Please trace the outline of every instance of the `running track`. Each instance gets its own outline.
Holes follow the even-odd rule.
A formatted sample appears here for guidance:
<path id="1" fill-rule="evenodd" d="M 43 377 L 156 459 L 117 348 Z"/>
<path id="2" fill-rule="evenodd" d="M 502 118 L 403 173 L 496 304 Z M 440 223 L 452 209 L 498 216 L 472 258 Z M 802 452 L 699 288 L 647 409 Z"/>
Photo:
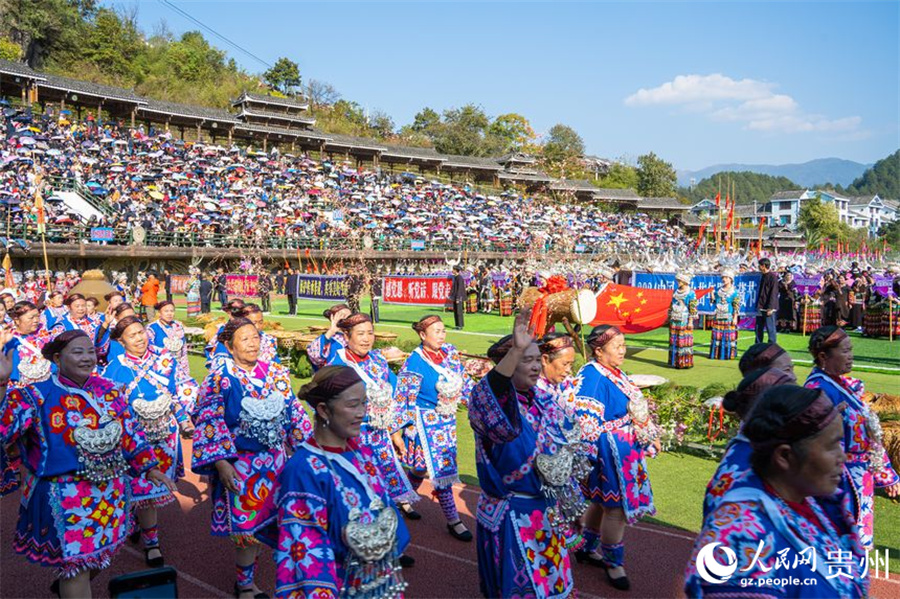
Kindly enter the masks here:
<path id="1" fill-rule="evenodd" d="M 179 483 L 178 501 L 160 510 L 160 538 L 167 564 L 179 570 L 179 596 L 185 598 L 231 598 L 234 579 L 233 552 L 227 539 L 211 537 L 209 533 L 210 513 L 209 495 L 205 480 L 190 472 Z M 633 589 L 627 593 L 616 591 L 606 583 L 605 574 L 598 568 L 580 564 L 574 565 L 577 593 L 582 598 L 615 597 L 682 597 L 682 573 L 694 538 L 688 532 L 640 523 L 626 531 L 627 563 Z M 424 519 L 408 523 L 413 542 L 407 553 L 417 558 L 416 566 L 405 571 L 409 585 L 407 596 L 413 598 L 443 598 L 480 597 L 478 582 L 475 543 L 460 543 L 448 535 L 439 506 L 430 496 L 427 480 L 421 490 L 424 499 L 416 505 Z M 19 502 L 19 493 L 14 493 L 0 500 L 0 598 L 50 597 L 51 570 L 33 565 L 11 550 Z M 110 577 L 145 568 L 141 550 L 127 543 L 113 560 L 112 566 L 95 579 L 93 586 L 95 597 L 108 597 L 107 586 Z M 477 488 L 457 484 L 455 491 L 462 519 L 474 534 L 474 514 L 478 496 Z M 259 586 L 270 594 L 274 589 L 274 570 L 270 550 L 263 548 L 256 577 Z M 890 580 L 873 580 L 872 595 L 886 599 L 900 597 L 900 578 L 895 573 Z M 185 443 L 185 453 L 190 456 L 189 443 Z"/>

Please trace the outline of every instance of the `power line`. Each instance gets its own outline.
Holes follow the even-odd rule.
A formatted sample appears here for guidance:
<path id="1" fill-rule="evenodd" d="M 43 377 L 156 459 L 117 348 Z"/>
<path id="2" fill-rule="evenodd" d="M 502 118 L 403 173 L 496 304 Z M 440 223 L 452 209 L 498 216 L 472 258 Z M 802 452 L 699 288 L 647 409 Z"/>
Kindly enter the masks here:
<path id="1" fill-rule="evenodd" d="M 271 68 L 273 65 L 251 52 L 225 36 L 219 33 L 201 21 L 191 15 L 168 0 L 158 0 L 161 4 L 175 11 L 207 31 L 235 49 L 241 52 L 267 67 Z"/>

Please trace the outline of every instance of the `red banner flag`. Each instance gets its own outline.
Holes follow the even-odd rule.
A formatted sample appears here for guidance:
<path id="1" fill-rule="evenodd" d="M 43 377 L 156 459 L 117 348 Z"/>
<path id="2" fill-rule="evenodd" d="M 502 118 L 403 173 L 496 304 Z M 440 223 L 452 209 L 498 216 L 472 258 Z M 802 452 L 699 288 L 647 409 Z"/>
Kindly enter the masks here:
<path id="1" fill-rule="evenodd" d="M 760 233 L 764 230 L 766 221 L 766 217 L 764 216 L 760 217 L 759 224 L 759 231 Z"/>
<path id="2" fill-rule="evenodd" d="M 664 326 L 667 320 L 673 293 L 671 289 L 648 289 L 623 285 L 609 284 L 597 298 L 597 315 L 590 325 L 608 324 L 616 326 L 624 333 L 629 334 L 645 332 Z M 712 290 L 695 291 L 698 300 Z"/>
<path id="3" fill-rule="evenodd" d="M 721 197 L 721 193 L 719 192 L 717 192 L 715 199 L 715 202 L 717 209 L 720 205 Z"/>
<path id="4" fill-rule="evenodd" d="M 696 243 L 694 247 L 695 252 L 699 248 L 705 233 L 707 227 L 709 223 L 708 220 L 701 224 Z"/>
<path id="5" fill-rule="evenodd" d="M 448 301 L 453 280 L 449 277 L 429 276 L 410 277 L 404 276 L 388 276 L 384 278 L 383 291 L 383 302 L 388 303 L 393 303 L 443 307 Z"/>

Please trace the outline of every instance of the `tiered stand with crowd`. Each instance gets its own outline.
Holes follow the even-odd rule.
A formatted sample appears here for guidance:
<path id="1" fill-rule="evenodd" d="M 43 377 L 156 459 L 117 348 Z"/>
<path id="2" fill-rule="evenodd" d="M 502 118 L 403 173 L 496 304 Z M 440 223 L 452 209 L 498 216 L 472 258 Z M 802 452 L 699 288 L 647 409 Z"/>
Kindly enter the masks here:
<path id="1" fill-rule="evenodd" d="M 99 297 L 76 289 L 80 273 L 27 272 L 0 294 L 0 458 L 4 493 L 20 490 L 21 506 L 12 548 L 27 559 L 52 569 L 52 591 L 62 597 L 91 597 L 91 580 L 128 541 L 140 545 L 148 567 L 164 566 L 166 531 L 160 531 L 158 511 L 173 503 L 186 462 L 181 440 L 191 439 L 190 469 L 208 478 L 212 507 L 209 544 L 234 551 L 234 590 L 236 597 L 401 597 L 405 592 L 404 570 L 416 564 L 406 520 L 416 520 L 420 486 L 429 479 L 453 540 L 476 543 L 481 591 L 487 597 L 563 597 L 575 595 L 572 559 L 598 567 L 618 592 L 631 587 L 624 530 L 656 512 L 646 459 L 662 449 L 654 405 L 623 369 L 627 338 L 618 326 L 602 322 L 578 335 L 548 330 L 544 304 L 519 310 L 509 333 L 486 352 L 493 366 L 477 380 L 468 373 L 440 315 L 424 314 L 412 325 L 421 342 L 395 370 L 375 344 L 373 317 L 360 311 L 360 294 L 378 278 L 353 284 L 347 302 L 326 309 L 327 329 L 305 349 L 315 372 L 307 383 L 295 390 L 274 338 L 263 330 L 271 293 L 282 289 L 297 302 L 297 273 L 259 272 L 259 304 L 227 298 L 223 271 L 203 276 L 193 269 L 186 288 L 188 316 L 208 311 L 216 299 L 228 317 L 204 349 L 207 374 L 200 382 L 191 377 L 185 328 L 177 321 L 167 273 L 114 277 L 115 288 Z M 886 453 L 878 418 L 863 400 L 863 383 L 850 376 L 854 347 L 846 329 L 894 336 L 899 279 L 851 263 L 843 267 L 744 257 L 717 267 L 719 277 L 706 323 L 712 329 L 711 360 L 737 360 L 743 380 L 721 403 L 742 421 L 706 491 L 703 526 L 685 570 L 685 593 L 692 596 L 866 597 L 869 583 L 866 553 L 873 545 L 875 488 L 897 498 L 900 481 Z M 166 134 L 43 117 L 28 136 L 8 121 L 1 185 L 11 226 L 27 227 L 43 180 L 55 176 L 74 178 L 103 191 L 115 212 L 100 224 L 205 239 L 215 236 L 335 240 L 363 233 L 386 248 L 416 238 L 500 245 L 536 244 L 547 249 L 572 242 L 619 252 L 682 252 L 693 245 L 676 228 L 644 216 L 603 214 L 597 209 L 521 199 L 501 203 L 462 187 L 411 181 L 304 158 L 180 144 Z M 678 272 L 669 312 L 671 368 L 692 368 L 698 295 L 687 272 Z M 516 274 L 501 285 L 484 269 L 466 283 L 456 266 L 450 296 L 459 329 L 472 292 L 477 306 L 509 312 L 526 279 Z M 451 487 L 460 481 L 456 414 L 463 408 L 474 436 L 479 495 L 474 532 L 461 520 Z M 736 344 L 742 298 L 734 270 L 759 270 L 755 344 L 739 357 Z M 798 330 L 809 332 L 808 350 L 815 366 L 806 381 L 797 382 L 789 355 L 777 343 L 777 333 Z M 275 561 L 275 588 L 261 590 L 254 575 L 260 559 Z M 617 275 L 603 267 L 583 280 L 597 294 Z M 846 575 L 832 576 L 824 561 L 826 555 L 843 555 Z M 719 573 L 729 554 L 709 557 L 717 543 L 729 549 L 735 568 L 728 577 Z M 45 217 L 51 229 L 69 216 L 50 201 Z M 795 556 L 791 579 L 773 565 L 778 556 Z M 342 219 L 327 219 L 322 198 L 340 202 Z M 589 361 L 574 373 L 576 348 L 583 344 Z M 822 274 L 811 288 L 792 281 Z"/>

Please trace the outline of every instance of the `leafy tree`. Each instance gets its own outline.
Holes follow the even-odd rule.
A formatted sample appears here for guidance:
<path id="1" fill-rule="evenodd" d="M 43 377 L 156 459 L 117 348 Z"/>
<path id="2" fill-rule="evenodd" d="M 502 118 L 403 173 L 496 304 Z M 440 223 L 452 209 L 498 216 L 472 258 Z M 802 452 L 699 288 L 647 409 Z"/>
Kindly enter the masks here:
<path id="1" fill-rule="evenodd" d="M 821 201 L 821 197 L 818 195 L 813 198 L 805 201 L 801 204 L 798 221 L 798 226 L 804 232 L 806 239 L 820 239 L 843 240 L 847 235 L 848 231 L 845 223 L 841 223 L 837 207 L 832 203 L 825 203 Z"/>
<path id="2" fill-rule="evenodd" d="M 881 197 L 890 199 L 900 197 L 900 149 L 891 155 L 875 163 L 873 167 L 868 169 L 847 188 L 848 194 L 857 195 L 873 195 L 877 194 Z"/>
<path id="3" fill-rule="evenodd" d="M 674 197 L 677 178 L 675 171 L 671 164 L 661 159 L 652 152 L 638 157 L 638 179 L 637 194 L 646 197 Z"/>
<path id="4" fill-rule="evenodd" d="M 472 156 L 483 156 L 488 154 L 484 144 L 485 133 L 490 123 L 489 119 L 483 109 L 473 104 L 469 104 L 459 108 L 453 108 L 444 111 L 441 126 L 437 128 L 436 136 L 434 140 L 435 148 L 442 153 Z"/>
<path id="5" fill-rule="evenodd" d="M 183 34 L 180 40 L 168 45 L 165 60 L 174 73 L 179 79 L 196 82 L 211 80 L 218 73 L 225 70 L 225 53 L 211 46 L 199 31 L 191 31 Z"/>
<path id="6" fill-rule="evenodd" d="M 106 72 L 120 77 L 132 75 L 135 67 L 134 63 L 142 50 L 143 40 L 134 19 L 102 7 L 97 13 L 92 26 L 89 30 L 83 44 L 82 55 L 84 59 L 92 63 Z"/>
<path id="7" fill-rule="evenodd" d="M 22 56 L 22 50 L 19 45 L 4 37 L 0 37 L 0 59 L 11 61 L 18 61 Z"/>
<path id="8" fill-rule="evenodd" d="M 562 162 L 568 159 L 579 157 L 584 154 L 584 144 L 582 139 L 574 129 L 568 126 L 561 124 L 556 124 L 549 130 L 546 143 L 544 144 L 543 153 L 544 157 L 550 162 Z"/>
<path id="9" fill-rule="evenodd" d="M 616 162 L 612 164 L 608 173 L 596 181 L 597 187 L 615 189 L 637 189 L 639 184 L 639 179 L 638 170 L 632 166 Z"/>
<path id="10" fill-rule="evenodd" d="M 900 247 L 900 219 L 883 225 L 878 232 L 878 237 L 886 240 L 888 244 L 894 248 Z"/>
<path id="11" fill-rule="evenodd" d="M 0 0 L 0 33 L 20 46 L 25 62 L 34 69 L 42 66 L 45 58 L 52 52 L 71 52 L 79 44 L 86 21 L 95 11 L 95 0 Z"/>
<path id="12" fill-rule="evenodd" d="M 514 113 L 507 113 L 496 117 L 488 128 L 487 134 L 494 139 L 500 153 L 519 151 L 527 144 L 533 142 L 535 133 L 529 122 L 524 116 Z"/>
<path id="13" fill-rule="evenodd" d="M 285 57 L 279 57 L 273 67 L 264 72 L 263 78 L 269 85 L 278 90 L 287 93 L 294 88 L 299 87 L 301 83 L 301 79 L 297 63 Z"/>

